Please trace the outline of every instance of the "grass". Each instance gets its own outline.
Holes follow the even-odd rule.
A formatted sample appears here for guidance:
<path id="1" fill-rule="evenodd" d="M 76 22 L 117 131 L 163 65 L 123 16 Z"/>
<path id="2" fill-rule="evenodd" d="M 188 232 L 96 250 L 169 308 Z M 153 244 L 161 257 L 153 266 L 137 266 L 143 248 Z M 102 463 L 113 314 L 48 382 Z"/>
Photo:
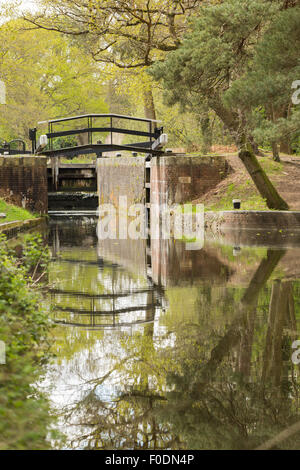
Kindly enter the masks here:
<path id="1" fill-rule="evenodd" d="M 23 221 L 37 217 L 37 215 L 31 213 L 25 209 L 16 206 L 11 204 L 6 203 L 1 197 L 0 199 L 0 213 L 5 213 L 6 217 L 0 219 L 0 224 L 2 223 L 16 221 Z"/>
<path id="2" fill-rule="evenodd" d="M 210 205 L 206 204 L 205 210 L 217 211 L 230 210 L 234 209 L 233 208 L 232 199 L 237 198 L 241 199 L 241 210 L 268 210 L 266 202 L 257 192 L 249 180 L 246 183 L 237 185 L 238 184 L 230 183 L 226 191 L 219 200 L 215 203 Z"/>
<path id="3" fill-rule="evenodd" d="M 228 184 L 227 188 L 220 193 L 220 198 L 210 203 L 207 201 L 205 205 L 205 210 L 218 211 L 229 210 L 233 209 L 232 199 L 241 199 L 241 210 L 269 210 L 265 200 L 259 194 L 248 174 L 245 171 L 245 177 L 242 176 L 239 183 L 235 182 Z M 271 179 L 272 181 L 272 176 L 280 175 L 283 171 L 283 167 L 282 163 L 275 162 L 275 161 L 268 157 L 258 157 L 258 160 L 264 170 Z"/>

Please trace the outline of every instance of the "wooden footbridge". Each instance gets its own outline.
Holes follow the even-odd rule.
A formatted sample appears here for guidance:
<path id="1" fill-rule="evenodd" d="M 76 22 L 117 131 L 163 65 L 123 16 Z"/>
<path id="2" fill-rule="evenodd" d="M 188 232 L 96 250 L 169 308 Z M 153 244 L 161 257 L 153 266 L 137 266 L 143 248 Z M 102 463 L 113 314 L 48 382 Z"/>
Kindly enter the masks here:
<path id="1" fill-rule="evenodd" d="M 144 118 L 114 114 L 88 114 L 39 122 L 37 126 L 41 127 L 46 125 L 48 127 L 47 132 L 43 134 L 36 128 L 30 129 L 29 136 L 32 143 L 32 153 L 39 155 L 44 155 L 50 157 L 61 157 L 72 158 L 81 155 L 94 154 L 99 158 L 108 153 L 119 151 L 124 151 L 136 153 L 145 153 L 151 155 L 161 155 L 163 152 L 162 148 L 167 142 L 167 136 L 163 132 L 163 127 L 156 126 L 160 121 Z"/>
<path id="2" fill-rule="evenodd" d="M 29 138 L 31 142 L 31 150 L 27 150 L 25 141 L 21 139 L 15 139 L 8 142 L 0 138 L 0 154 L 9 155 L 27 154 L 42 155 L 49 157 L 65 157 L 71 159 L 80 155 L 95 154 L 98 158 L 111 152 L 122 151 L 137 153 L 146 153 L 150 155 L 159 155 L 163 153 L 162 147 L 167 141 L 167 136 L 163 132 L 163 128 L 157 126 L 161 121 L 151 119 L 115 114 L 87 114 L 38 122 L 38 127 L 29 129 Z M 43 133 L 42 128 L 47 125 L 47 131 Z"/>
<path id="3" fill-rule="evenodd" d="M 152 156 L 158 156 L 164 154 L 163 147 L 167 142 L 167 135 L 163 133 L 163 128 L 160 121 L 116 114 L 87 114 L 39 122 L 37 128 L 30 129 L 29 133 L 33 155 L 48 156 L 48 175 L 49 209 L 59 210 L 66 209 L 72 210 L 77 209 L 96 209 L 98 205 L 97 190 L 97 175 L 95 162 L 91 163 L 74 162 L 67 163 L 65 159 L 70 160 L 76 157 L 91 155 L 101 158 L 117 157 L 123 155 L 137 156 L 141 154 L 146 154 L 146 161 L 150 160 Z"/>

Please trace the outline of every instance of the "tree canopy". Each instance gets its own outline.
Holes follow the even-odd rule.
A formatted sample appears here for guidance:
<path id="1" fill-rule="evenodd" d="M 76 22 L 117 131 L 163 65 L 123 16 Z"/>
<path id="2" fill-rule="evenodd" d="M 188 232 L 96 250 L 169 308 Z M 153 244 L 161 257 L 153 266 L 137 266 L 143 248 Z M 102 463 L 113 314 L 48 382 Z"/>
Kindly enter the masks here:
<path id="1" fill-rule="evenodd" d="M 90 112 L 106 112 L 108 108 L 104 101 L 105 91 L 103 84 L 104 80 L 99 67 L 76 46 L 68 38 L 41 30 L 26 31 L 22 20 L 14 20 L 3 25 L 0 31 L 0 79 L 4 81 L 7 91 L 6 105 L 4 105 L 4 112 L 0 116 L 0 136 L 7 140 L 17 137 L 28 138 L 28 128 L 35 126 L 37 122 L 53 117 Z"/>

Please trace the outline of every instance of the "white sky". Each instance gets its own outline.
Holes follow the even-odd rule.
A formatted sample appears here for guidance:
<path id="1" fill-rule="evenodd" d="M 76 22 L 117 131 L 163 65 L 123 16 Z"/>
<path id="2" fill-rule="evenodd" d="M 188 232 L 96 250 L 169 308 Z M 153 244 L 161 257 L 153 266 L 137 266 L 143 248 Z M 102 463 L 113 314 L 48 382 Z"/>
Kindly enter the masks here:
<path id="1" fill-rule="evenodd" d="M 34 0 L 18 0 L 19 5 L 20 3 L 20 8 L 23 10 L 32 10 L 36 9 L 36 4 L 38 3 Z M 9 0 L 0 0 L 0 6 L 3 6 L 8 4 L 9 2 Z"/>

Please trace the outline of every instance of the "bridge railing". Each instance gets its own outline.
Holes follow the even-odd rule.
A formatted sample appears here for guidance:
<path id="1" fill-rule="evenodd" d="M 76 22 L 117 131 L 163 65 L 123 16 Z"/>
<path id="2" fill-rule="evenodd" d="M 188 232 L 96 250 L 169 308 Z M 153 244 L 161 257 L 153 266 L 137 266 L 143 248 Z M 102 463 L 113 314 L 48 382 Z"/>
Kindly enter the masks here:
<path id="1" fill-rule="evenodd" d="M 34 153 L 42 153 L 51 156 L 61 155 L 72 156 L 80 154 L 95 153 L 99 156 L 104 152 L 109 152 L 117 150 L 123 150 L 155 153 L 156 149 L 155 141 L 163 134 L 163 127 L 156 127 L 160 121 L 144 118 L 114 114 L 88 114 L 39 122 L 38 125 L 48 125 L 48 131 L 42 145 L 38 144 L 36 139 L 37 129 L 31 129 L 29 134 L 32 141 L 32 145 Z M 120 142 L 120 136 L 134 136 L 133 142 L 125 143 Z M 62 147 L 57 146 L 57 138 L 65 139 Z M 104 125 L 99 125 L 99 121 L 104 121 Z"/>
<path id="2" fill-rule="evenodd" d="M 7 155 L 19 155 L 30 154 L 33 152 L 26 150 L 26 142 L 21 139 L 14 139 L 9 142 L 4 141 L 0 139 L 0 154 Z"/>

